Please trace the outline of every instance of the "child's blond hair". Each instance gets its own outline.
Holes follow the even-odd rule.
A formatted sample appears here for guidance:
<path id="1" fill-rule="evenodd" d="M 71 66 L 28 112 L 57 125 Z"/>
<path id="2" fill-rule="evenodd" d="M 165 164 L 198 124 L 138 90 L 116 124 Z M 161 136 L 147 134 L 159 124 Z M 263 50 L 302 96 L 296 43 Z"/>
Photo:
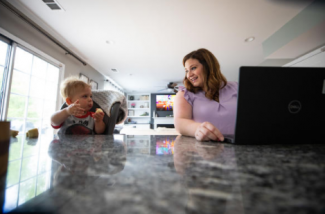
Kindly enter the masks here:
<path id="1" fill-rule="evenodd" d="M 70 98 L 75 94 L 75 92 L 81 89 L 86 89 L 84 88 L 90 87 L 90 88 L 92 87 L 88 84 L 84 82 L 77 77 L 76 76 L 72 76 L 67 78 L 61 83 L 60 88 L 60 93 L 63 99 Z"/>

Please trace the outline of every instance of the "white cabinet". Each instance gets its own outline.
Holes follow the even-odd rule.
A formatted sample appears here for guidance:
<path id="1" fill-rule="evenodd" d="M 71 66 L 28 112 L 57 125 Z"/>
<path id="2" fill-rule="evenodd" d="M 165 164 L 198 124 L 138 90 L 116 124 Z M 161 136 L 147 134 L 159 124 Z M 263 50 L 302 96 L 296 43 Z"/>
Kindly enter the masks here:
<path id="1" fill-rule="evenodd" d="M 146 129 L 150 129 L 150 121 L 151 117 L 150 112 L 150 101 L 151 101 L 150 97 L 150 93 L 144 93 L 140 94 L 127 94 L 127 98 L 128 116 L 125 122 L 125 128 L 130 128 L 128 127 L 135 128 Z"/>

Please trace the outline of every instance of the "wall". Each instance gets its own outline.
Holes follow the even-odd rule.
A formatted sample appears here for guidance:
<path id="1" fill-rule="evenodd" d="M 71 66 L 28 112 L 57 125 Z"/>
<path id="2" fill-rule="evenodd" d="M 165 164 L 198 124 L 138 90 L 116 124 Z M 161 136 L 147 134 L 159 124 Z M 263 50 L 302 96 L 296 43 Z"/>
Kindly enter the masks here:
<path id="1" fill-rule="evenodd" d="M 79 75 L 79 73 L 83 73 L 85 75 L 90 79 L 95 80 L 98 84 L 99 89 L 104 89 L 104 81 L 106 78 L 99 72 L 89 65 L 84 66 L 84 65 L 73 57 L 69 55 L 65 55 L 65 51 L 55 44 L 50 40 L 27 23 L 11 12 L 6 8 L 0 4 L 0 27 L 34 47 L 50 56 L 64 64 L 65 68 L 64 77 L 67 77 L 73 75 Z"/>

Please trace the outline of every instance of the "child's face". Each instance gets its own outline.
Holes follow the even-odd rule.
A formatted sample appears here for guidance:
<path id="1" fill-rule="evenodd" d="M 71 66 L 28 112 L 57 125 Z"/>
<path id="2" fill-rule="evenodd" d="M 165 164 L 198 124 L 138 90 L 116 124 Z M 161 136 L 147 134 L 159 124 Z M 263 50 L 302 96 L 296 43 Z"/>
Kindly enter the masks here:
<path id="1" fill-rule="evenodd" d="M 93 106 L 92 93 L 90 87 L 87 87 L 83 89 L 81 88 L 76 92 L 75 93 L 71 99 L 72 103 L 76 102 L 78 99 L 81 108 L 85 109 L 85 111 L 89 111 L 92 107 Z"/>

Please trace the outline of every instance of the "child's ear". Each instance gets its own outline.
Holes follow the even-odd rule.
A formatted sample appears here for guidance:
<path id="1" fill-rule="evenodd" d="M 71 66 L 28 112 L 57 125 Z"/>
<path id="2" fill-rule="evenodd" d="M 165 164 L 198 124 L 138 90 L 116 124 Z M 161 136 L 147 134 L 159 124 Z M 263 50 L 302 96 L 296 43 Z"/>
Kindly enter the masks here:
<path id="1" fill-rule="evenodd" d="M 66 98 L 66 102 L 69 106 L 72 102 L 70 98 Z"/>

